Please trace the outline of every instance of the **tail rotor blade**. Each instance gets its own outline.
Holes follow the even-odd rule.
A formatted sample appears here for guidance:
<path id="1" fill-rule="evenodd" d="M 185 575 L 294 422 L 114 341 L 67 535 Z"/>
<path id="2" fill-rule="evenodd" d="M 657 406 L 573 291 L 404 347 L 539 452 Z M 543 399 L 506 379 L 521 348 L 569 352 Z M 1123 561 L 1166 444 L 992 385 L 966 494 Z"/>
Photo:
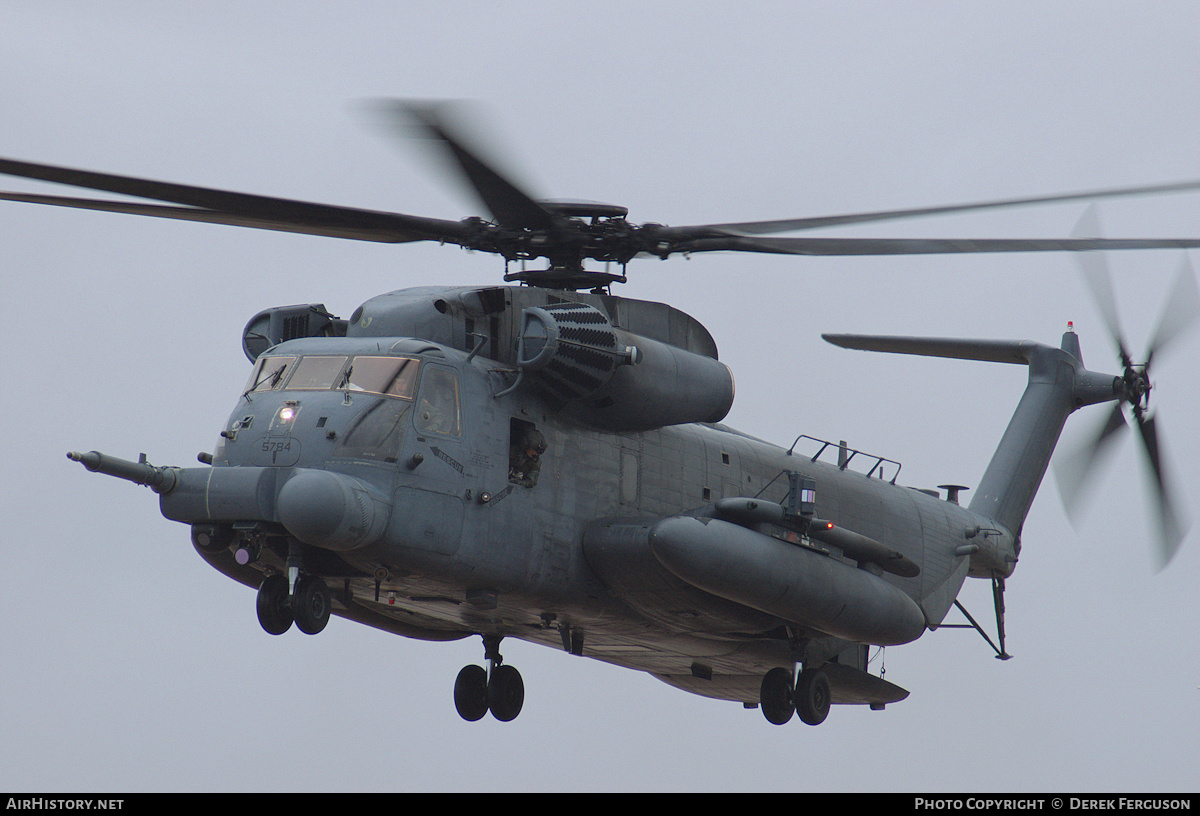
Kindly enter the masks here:
<path id="1" fill-rule="evenodd" d="M 1082 499 L 1097 473 L 1101 470 L 1100 465 L 1111 454 L 1116 437 L 1128 427 L 1121 404 L 1117 402 L 1104 422 L 1091 435 L 1089 440 L 1070 454 L 1057 456 L 1054 461 L 1056 479 L 1064 507 L 1073 525 L 1077 524 L 1082 515 Z"/>
<path id="2" fill-rule="evenodd" d="M 1147 458 L 1153 477 L 1152 484 L 1157 505 L 1159 528 L 1159 569 L 1164 568 L 1174 556 L 1186 534 L 1188 525 L 1176 509 L 1167 473 L 1163 463 L 1154 416 L 1149 416 L 1139 421 L 1138 426 Z"/>

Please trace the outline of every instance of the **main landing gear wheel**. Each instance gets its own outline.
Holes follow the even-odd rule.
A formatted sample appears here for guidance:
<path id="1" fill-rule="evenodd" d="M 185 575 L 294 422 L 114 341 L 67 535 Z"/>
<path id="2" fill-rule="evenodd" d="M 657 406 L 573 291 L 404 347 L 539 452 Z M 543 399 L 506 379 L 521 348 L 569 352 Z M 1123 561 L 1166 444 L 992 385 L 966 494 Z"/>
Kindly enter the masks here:
<path id="1" fill-rule="evenodd" d="M 831 703 L 831 689 L 827 675 L 821 669 L 807 669 L 801 672 L 796 684 L 794 695 L 796 711 L 802 722 L 811 725 L 818 725 L 825 720 L 829 712 Z"/>
<path id="2" fill-rule="evenodd" d="M 273 635 L 281 635 L 292 626 L 294 615 L 288 595 L 288 581 L 284 576 L 277 574 L 267 577 L 260 586 L 257 596 L 256 607 L 259 622 L 265 631 Z"/>
<path id="3" fill-rule="evenodd" d="M 792 671 L 781 667 L 776 667 L 767 672 L 763 678 L 760 690 L 760 706 L 766 719 L 773 724 L 782 725 L 789 721 L 795 711 L 793 692 Z"/>
<path id="4" fill-rule="evenodd" d="M 456 709 L 462 718 L 472 722 L 481 719 L 489 710 L 498 721 L 507 722 L 516 718 L 522 709 L 524 697 L 524 686 L 520 673 L 514 668 L 504 664 L 498 648 L 501 637 L 484 636 L 485 656 L 488 663 L 488 669 L 475 665 L 466 666 L 457 675 L 454 690 L 454 698 Z"/>
<path id="5" fill-rule="evenodd" d="M 760 706 L 766 719 L 773 724 L 781 725 L 789 721 L 794 713 L 799 715 L 800 720 L 809 725 L 818 725 L 825 720 L 829 712 L 832 700 L 831 689 L 827 675 L 821 669 L 806 669 L 801 672 L 798 679 L 793 683 L 792 672 L 782 667 L 775 667 L 764 675 L 760 689 Z"/>

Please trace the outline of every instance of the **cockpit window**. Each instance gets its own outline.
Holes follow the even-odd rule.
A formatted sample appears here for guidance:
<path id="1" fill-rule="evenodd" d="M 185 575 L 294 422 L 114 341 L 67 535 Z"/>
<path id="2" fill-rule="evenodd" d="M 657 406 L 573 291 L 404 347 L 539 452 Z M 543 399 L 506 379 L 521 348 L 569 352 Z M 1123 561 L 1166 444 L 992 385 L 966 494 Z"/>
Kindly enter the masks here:
<path id="1" fill-rule="evenodd" d="M 295 367 L 291 377 L 285 386 L 289 390 L 319 390 L 330 389 L 341 384 L 339 377 L 347 361 L 347 356 L 306 356 L 301 358 Z"/>
<path id="2" fill-rule="evenodd" d="M 279 387 L 286 378 L 296 358 L 292 356 L 280 356 L 276 357 L 259 357 L 243 392 L 247 394 L 252 392 L 273 390 Z"/>
<path id="3" fill-rule="evenodd" d="M 351 365 L 344 376 L 345 384 L 340 386 L 352 391 L 363 391 L 408 399 L 412 399 L 415 389 L 418 360 L 407 358 L 356 356 L 351 361 Z"/>
<path id="4" fill-rule="evenodd" d="M 333 455 L 337 457 L 346 457 L 394 463 L 398 460 L 404 435 L 405 421 L 413 406 L 411 402 L 381 399 L 373 402 L 354 422 L 350 429 L 339 441 Z"/>
<path id="5" fill-rule="evenodd" d="M 426 366 L 423 378 L 420 400 L 416 417 L 416 423 L 418 430 L 457 436 L 461 433 L 458 398 L 458 382 L 453 370 L 437 366 Z"/>

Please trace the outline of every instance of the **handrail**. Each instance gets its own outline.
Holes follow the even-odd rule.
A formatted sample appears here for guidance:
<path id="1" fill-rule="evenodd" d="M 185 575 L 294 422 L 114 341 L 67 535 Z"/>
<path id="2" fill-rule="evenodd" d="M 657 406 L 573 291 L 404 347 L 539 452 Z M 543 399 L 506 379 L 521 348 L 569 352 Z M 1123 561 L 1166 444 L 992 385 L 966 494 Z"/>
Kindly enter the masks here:
<path id="1" fill-rule="evenodd" d="M 872 478 L 878 470 L 880 479 L 884 478 L 885 463 L 897 467 L 890 480 L 890 484 L 895 484 L 902 466 L 899 462 L 885 457 L 867 453 L 847 447 L 844 442 L 835 443 L 805 434 L 801 434 L 794 441 L 787 451 L 787 455 L 791 456 L 797 444 L 803 439 L 817 443 L 821 446 L 809 460 L 815 462 L 828 448 L 833 447 L 839 452 L 838 466 L 841 470 L 846 470 L 851 460 L 860 453 L 864 458 L 874 460 L 869 471 L 865 475 Z"/>

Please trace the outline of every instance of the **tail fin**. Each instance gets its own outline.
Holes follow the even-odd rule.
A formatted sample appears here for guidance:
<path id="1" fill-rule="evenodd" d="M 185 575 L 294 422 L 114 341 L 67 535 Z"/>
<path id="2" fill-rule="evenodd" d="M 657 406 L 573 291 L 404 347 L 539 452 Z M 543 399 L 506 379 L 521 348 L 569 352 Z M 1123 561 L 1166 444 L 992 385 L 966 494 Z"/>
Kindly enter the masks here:
<path id="1" fill-rule="evenodd" d="M 1077 408 L 1089 404 L 1124 399 L 1125 391 L 1121 377 L 1090 372 L 1083 367 L 1077 335 L 1070 329 L 1063 335 L 1061 349 L 1029 341 L 1009 341 L 832 334 L 822 335 L 825 340 L 838 346 L 854 349 L 1028 365 L 1029 383 L 969 506 L 969 510 L 991 519 L 1017 537 L 1044 475 L 1067 417 Z"/>

